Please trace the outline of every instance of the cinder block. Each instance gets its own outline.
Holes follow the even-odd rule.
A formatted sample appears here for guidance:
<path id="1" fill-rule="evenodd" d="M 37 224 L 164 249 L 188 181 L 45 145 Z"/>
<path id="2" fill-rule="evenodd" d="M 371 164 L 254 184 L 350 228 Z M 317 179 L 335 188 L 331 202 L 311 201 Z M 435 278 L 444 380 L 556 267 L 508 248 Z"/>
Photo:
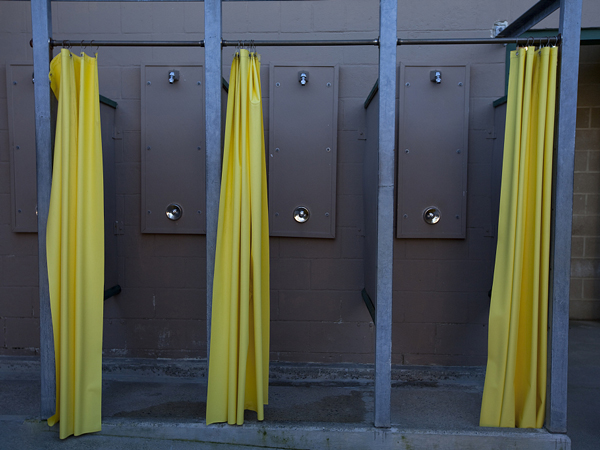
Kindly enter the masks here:
<path id="1" fill-rule="evenodd" d="M 373 321 L 367 307 L 364 302 L 361 293 L 357 291 L 350 291 L 346 292 L 338 291 L 341 298 L 341 318 L 343 322 L 359 322 L 368 323 Z"/>
<path id="2" fill-rule="evenodd" d="M 578 81 L 578 85 L 594 84 L 598 84 L 598 73 L 600 73 L 600 66 L 597 62 L 589 63 L 593 61 L 580 60 L 579 68 Z"/>
<path id="3" fill-rule="evenodd" d="M 337 156 L 339 164 L 354 163 L 362 164 L 364 157 L 364 141 L 358 141 L 358 133 L 355 131 L 348 131 L 338 130 L 338 151 Z M 364 122 L 365 119 L 360 119 Z"/>
<path id="4" fill-rule="evenodd" d="M 369 354 L 374 351 L 375 339 L 375 329 L 372 323 L 333 323 L 311 322 L 309 329 L 310 334 L 307 338 L 306 350 L 311 350 L 315 352 L 365 353 Z"/>
<path id="5" fill-rule="evenodd" d="M 378 47 L 374 45 L 372 46 L 362 46 L 342 47 L 340 48 L 343 64 L 348 65 L 357 64 L 362 65 L 369 64 L 378 65 Z M 378 31 L 374 30 L 374 32 L 364 33 L 368 35 L 359 37 L 362 39 L 372 39 L 373 37 Z M 372 88 L 376 80 L 372 80 Z"/>
<path id="6" fill-rule="evenodd" d="M 588 153 L 588 171 L 591 172 L 596 172 L 598 177 L 600 177 L 600 174 L 597 172 L 600 172 L 600 151 L 590 150 Z M 600 150 L 600 140 L 597 145 L 597 149 Z"/>
<path id="7" fill-rule="evenodd" d="M 262 2 L 249 5 L 246 11 L 245 18 L 249 24 L 249 31 L 262 33 L 277 32 L 281 30 L 280 23 L 281 13 L 280 2 L 271 3 Z M 237 19 L 241 19 L 239 15 Z"/>
<path id="8" fill-rule="evenodd" d="M 491 262 L 477 261 L 437 261 L 439 281 L 438 288 L 441 291 L 458 292 L 488 292 L 492 285 L 493 268 Z"/>
<path id="9" fill-rule="evenodd" d="M 375 81 L 378 76 L 378 69 L 376 65 L 342 65 L 339 70 L 339 95 L 340 99 L 345 98 L 359 98 L 363 104 L 371 90 Z M 364 112 L 364 104 L 363 109 Z"/>
<path id="10" fill-rule="evenodd" d="M 426 260 L 457 259 L 469 259 L 469 242 L 465 239 L 456 240 L 426 239 L 407 239 L 406 244 L 406 259 Z"/>
<path id="11" fill-rule="evenodd" d="M 572 257 L 580 256 L 584 256 L 590 258 L 597 257 L 600 253 L 600 237 L 592 236 L 585 238 L 585 252 L 581 251 L 580 253 L 579 249 L 575 249 L 576 241 L 580 246 L 579 242 L 581 238 L 572 237 Z M 577 250 L 577 253 L 574 251 Z"/>
<path id="12" fill-rule="evenodd" d="M 492 164 L 492 157 L 494 146 L 494 136 L 491 130 L 474 130 L 470 129 L 468 139 L 468 160 L 469 164 Z M 503 136 L 496 136 L 496 139 L 503 139 Z M 470 191 L 471 187 L 472 186 L 468 186 Z"/>
<path id="13" fill-rule="evenodd" d="M 152 9 L 152 31 L 155 33 L 181 33 L 185 32 L 184 28 L 185 18 L 183 3 L 156 3 Z"/>
<path id="14" fill-rule="evenodd" d="M 482 356 L 487 355 L 487 326 L 479 324 L 436 324 L 436 338 L 435 353 L 449 355 Z"/>
<path id="15" fill-rule="evenodd" d="M 18 3 L 11 3 L 7 2 L 0 5 L 0 29 L 4 33 L 11 33 L 26 32 L 27 30 L 26 25 L 27 21 L 31 21 L 31 17 L 27 13 L 29 9 Z M 2 86 L 6 86 L 3 83 Z"/>
<path id="16" fill-rule="evenodd" d="M 127 348 L 134 349 L 181 350 L 179 349 L 192 350 L 198 350 L 206 347 L 206 322 L 199 320 L 135 320 L 126 321 Z"/>
<path id="17" fill-rule="evenodd" d="M 237 33 L 238 36 L 248 31 L 248 20 L 246 19 L 248 7 L 246 2 L 224 2 L 222 5 L 222 29 L 223 33 Z M 250 30 L 254 32 L 259 30 Z"/>
<path id="18" fill-rule="evenodd" d="M 435 291 L 438 284 L 438 267 L 435 261 L 429 260 L 394 260 L 393 277 L 393 287 L 394 291 Z"/>
<path id="19" fill-rule="evenodd" d="M 467 322 L 471 324 L 478 324 L 487 325 L 489 322 L 490 296 L 487 294 L 490 292 L 481 292 L 477 293 L 470 293 L 469 298 L 468 315 Z"/>
<path id="20" fill-rule="evenodd" d="M 7 130 L 0 130 L 0 162 L 9 162 L 10 158 L 9 139 Z M 6 108 L 4 101 L 0 101 L 0 108 Z M 3 180 L 2 182 L 7 182 L 8 184 L 9 180 Z"/>
<path id="21" fill-rule="evenodd" d="M 576 299 L 582 299 L 583 297 L 583 293 L 584 279 L 578 278 L 571 278 L 570 283 L 570 298 L 571 300 Z"/>
<path id="22" fill-rule="evenodd" d="M 364 226 L 363 207 L 363 199 L 362 195 L 337 195 L 337 227 L 354 227 L 361 228 Z"/>
<path id="23" fill-rule="evenodd" d="M 279 322 L 272 322 L 270 328 L 270 348 L 271 352 L 291 352 L 314 351 L 306 346 L 309 336 L 309 326 L 307 322 L 287 321 L 283 321 Z"/>
<path id="24" fill-rule="evenodd" d="M 140 94 L 141 90 L 140 83 L 140 67 L 123 67 L 121 70 L 121 83 L 120 85 L 121 89 L 120 98 L 131 99 L 140 99 Z"/>
<path id="25" fill-rule="evenodd" d="M 121 96 L 121 67 L 113 67 L 99 66 L 98 71 L 99 92 L 100 94 L 113 100 L 118 100 Z"/>
<path id="26" fill-rule="evenodd" d="M 120 6 L 118 3 L 106 2 L 95 2 L 89 4 L 90 28 L 84 31 L 88 33 L 117 34 L 121 33 L 121 24 L 118 19 L 120 15 Z"/>
<path id="27" fill-rule="evenodd" d="M 355 260 L 345 259 L 341 260 L 329 259 L 317 259 L 311 261 L 311 272 L 310 283 L 311 289 L 355 290 L 360 291 L 364 288 L 364 269 L 362 260 Z"/>
<path id="28" fill-rule="evenodd" d="M 73 4 L 71 9 L 66 5 L 53 5 L 52 10 L 53 16 L 56 16 L 58 20 L 57 22 L 58 26 L 57 29 L 53 29 L 53 33 L 63 33 L 67 34 L 78 33 L 87 33 L 91 27 L 91 15 L 89 11 L 89 4 L 83 3 Z"/>
<path id="29" fill-rule="evenodd" d="M 491 185 L 492 168 L 491 164 L 474 164 L 470 163 L 468 166 L 467 185 L 470 192 L 475 192 L 479 195 L 491 195 L 492 183 Z"/>
<path id="30" fill-rule="evenodd" d="M 150 33 L 152 30 L 152 22 L 153 18 L 150 9 L 150 5 L 134 3 L 121 3 L 121 31 L 124 33 Z"/>
<path id="31" fill-rule="evenodd" d="M 596 236 L 600 235 L 600 216 L 592 215 L 573 215 L 572 236 Z"/>
<path id="32" fill-rule="evenodd" d="M 310 287 L 310 276 L 311 272 L 310 265 L 310 260 L 304 259 L 279 259 L 277 263 L 271 265 L 271 289 L 306 289 Z"/>
<path id="33" fill-rule="evenodd" d="M 489 235 L 484 228 L 469 228 L 467 231 L 467 236 L 469 251 L 468 259 L 473 260 L 478 260 L 493 261 L 493 257 L 497 242 L 495 238 Z"/>
<path id="34" fill-rule="evenodd" d="M 184 29 L 186 33 L 204 33 L 204 22 L 205 18 L 204 11 L 204 6 L 199 3 L 185 3 L 184 6 Z"/>
<path id="35" fill-rule="evenodd" d="M 576 130 L 575 149 L 578 150 L 600 150 L 600 129 L 594 128 Z"/>
<path id="36" fill-rule="evenodd" d="M 590 125 L 591 128 L 600 128 L 600 107 L 593 107 L 595 108 L 591 108 L 591 112 Z"/>
<path id="37" fill-rule="evenodd" d="M 471 97 L 488 97 L 492 96 L 501 97 L 506 94 L 504 93 L 505 86 L 505 62 L 501 62 L 494 64 L 471 64 L 470 89 L 470 93 Z"/>
<path id="38" fill-rule="evenodd" d="M 5 344 L 7 348 L 39 348 L 40 342 L 40 326 L 38 318 L 5 318 Z"/>
<path id="39" fill-rule="evenodd" d="M 494 115 L 493 102 L 496 98 L 486 98 L 482 97 L 480 98 L 473 98 L 470 100 L 469 123 L 469 128 L 473 130 L 486 131 L 490 131 L 494 129 Z"/>
<path id="40" fill-rule="evenodd" d="M 572 237 L 571 244 L 571 258 L 584 257 L 584 237 Z M 589 247 L 590 245 L 589 251 L 596 250 L 598 249 L 598 242 L 589 242 Z M 587 239 L 593 239 L 592 237 Z"/>
<path id="41" fill-rule="evenodd" d="M 141 234 L 139 227 L 126 225 L 124 228 L 124 234 L 118 236 L 119 239 L 118 244 L 119 256 L 130 258 L 149 257 L 154 255 L 154 249 L 155 235 L 149 234 Z"/>
<path id="42" fill-rule="evenodd" d="M 583 295 L 579 297 L 570 296 L 573 298 L 581 298 L 587 300 L 591 300 L 600 301 L 600 279 L 596 278 L 591 278 L 587 279 L 581 279 L 571 280 L 571 284 L 573 284 L 573 281 L 581 281 L 583 288 Z"/>
<path id="43" fill-rule="evenodd" d="M 338 164 L 338 183 L 337 181 L 338 194 L 343 195 L 362 195 L 363 191 L 363 165 L 354 163 L 350 164 L 346 163 Z"/>
<path id="44" fill-rule="evenodd" d="M 188 257 L 205 257 L 206 253 L 206 237 L 203 235 L 173 235 L 160 234 L 155 235 L 154 246 L 154 255 L 158 256 L 175 257 L 179 256 Z"/>
<path id="45" fill-rule="evenodd" d="M 156 319 L 199 319 L 205 321 L 207 316 L 206 299 L 206 289 L 183 289 L 171 288 L 169 289 L 157 289 L 155 294 L 156 310 Z"/>
<path id="46" fill-rule="evenodd" d="M 312 4 L 313 12 L 313 27 L 314 31 L 337 32 L 345 30 L 346 25 L 347 9 L 345 2 L 335 1 L 326 1 L 324 2 L 315 2 Z"/>
<path id="47" fill-rule="evenodd" d="M 20 256 L 11 255 L 7 256 L 0 256 L 2 263 L 2 272 L 0 275 L 0 286 L 18 286 L 29 287 L 38 286 L 38 260 L 37 256 Z"/>
<path id="48" fill-rule="evenodd" d="M 116 349 L 120 349 L 124 351 L 128 348 L 127 333 L 127 322 L 123 319 L 112 319 L 104 318 L 103 335 L 103 350 L 111 350 L 114 355 Z M 118 356 L 125 356 L 127 355 L 122 353 Z"/>
<path id="49" fill-rule="evenodd" d="M 364 101 L 370 91 L 371 87 L 367 87 L 365 86 L 366 93 L 358 98 L 348 98 L 340 99 L 339 104 L 340 125 L 337 127 L 342 130 L 354 130 L 365 129 L 365 124 Z"/>
<path id="50" fill-rule="evenodd" d="M 588 151 L 586 150 L 575 151 L 574 167 L 574 171 L 577 172 L 586 172 L 588 169 Z"/>
<path id="51" fill-rule="evenodd" d="M 299 238 L 279 238 L 279 257 L 283 259 L 294 258 L 340 258 L 341 255 L 342 241 L 339 236 L 335 239 L 321 239 Z"/>
<path id="52" fill-rule="evenodd" d="M 573 199 L 573 214 L 576 215 L 584 215 L 586 212 L 586 195 L 584 194 L 574 194 Z"/>
<path id="53" fill-rule="evenodd" d="M 588 106 L 584 108 L 577 108 L 576 125 L 576 129 L 583 129 L 590 128 L 590 124 L 591 110 Z"/>
<path id="54" fill-rule="evenodd" d="M 364 250 L 364 235 L 362 230 L 358 228 L 345 227 L 338 229 L 341 235 L 342 245 L 342 258 L 357 259 L 362 259 Z"/>
<path id="55" fill-rule="evenodd" d="M 270 290 L 270 319 L 271 323 L 275 321 L 279 320 L 279 291 Z"/>
<path id="56" fill-rule="evenodd" d="M 33 303 L 36 301 L 37 289 L 29 287 L 8 287 L 0 286 L 0 317 L 10 317 L 29 318 L 33 317 Z"/>
<path id="57" fill-rule="evenodd" d="M 122 292 L 118 295 L 105 300 L 104 305 L 104 317 L 107 319 L 127 319 L 140 318 L 147 319 L 155 317 L 155 297 L 153 288 L 137 288 L 123 287 Z"/>
<path id="58" fill-rule="evenodd" d="M 130 195 L 138 194 L 140 192 L 141 180 L 141 163 L 120 163 L 116 165 L 116 190 L 117 194 Z"/>
<path id="59" fill-rule="evenodd" d="M 570 302 L 569 311 L 570 319 L 581 320 L 600 320 L 600 301 L 596 300 L 575 300 Z"/>
<path id="60" fill-rule="evenodd" d="M 124 225 L 129 226 L 135 226 L 139 229 L 141 225 L 140 211 L 141 205 L 141 196 L 136 194 L 137 195 L 126 195 L 122 196 L 124 204 L 123 215 Z"/>
<path id="61" fill-rule="evenodd" d="M 591 215 L 595 215 L 600 214 L 600 195 L 596 194 L 587 194 L 586 197 L 586 213 Z"/>
<path id="62" fill-rule="evenodd" d="M 596 259 L 573 259 L 571 262 L 571 278 L 600 278 L 600 260 Z"/>
<path id="63" fill-rule="evenodd" d="M 131 131 L 141 131 L 141 108 L 139 100 L 129 99 L 121 99 L 115 114 L 115 123 L 119 124 L 120 129 L 124 132 Z"/>
<path id="64" fill-rule="evenodd" d="M 472 191 L 468 194 L 467 203 L 467 228 L 478 228 L 491 229 L 491 219 L 492 215 L 491 210 L 491 192 L 489 191 L 483 194 L 487 195 L 479 195 Z"/>
<path id="65" fill-rule="evenodd" d="M 336 291 L 282 290 L 279 293 L 279 304 L 278 319 L 284 321 L 314 321 L 335 322 L 341 320 L 341 301 L 340 294 Z"/>
<path id="66" fill-rule="evenodd" d="M 6 212 L 10 211 L 11 203 L 10 194 L 0 194 L 0 206 L 1 210 Z M 0 225 L 10 225 L 11 221 L 11 215 L 7 213 L 2 213 L 4 214 L 0 214 Z M 2 188 L 0 186 L 0 191 Z"/>
<path id="67" fill-rule="evenodd" d="M 392 334 L 392 354 L 413 353 L 434 353 L 435 347 L 435 324 L 431 323 L 404 323 L 393 325 Z"/>
<path id="68" fill-rule="evenodd" d="M 362 0 L 353 0 L 349 1 L 345 1 L 346 9 L 346 31 L 366 31 L 374 33 L 378 33 L 379 27 L 379 8 L 377 2 L 366 2 Z"/>
<path id="69" fill-rule="evenodd" d="M 577 105 L 579 107 L 592 106 L 596 106 L 600 104 L 600 84 L 585 84 L 578 86 Z"/>
<path id="70" fill-rule="evenodd" d="M 469 293 L 451 292 L 404 292 L 395 294 L 393 309 L 402 309 L 405 323 L 467 323 L 470 303 Z"/>
<path id="71" fill-rule="evenodd" d="M 281 2 L 280 9 L 281 7 L 281 23 L 280 28 L 282 32 L 300 32 L 309 33 L 312 29 L 313 16 L 312 11 L 311 4 L 306 2 Z"/>
<path id="72" fill-rule="evenodd" d="M 141 163 L 141 139 L 140 132 L 135 131 L 133 132 L 127 132 L 123 133 L 123 158 L 122 162 L 129 163 Z M 141 188 L 142 187 L 138 186 L 138 194 Z"/>

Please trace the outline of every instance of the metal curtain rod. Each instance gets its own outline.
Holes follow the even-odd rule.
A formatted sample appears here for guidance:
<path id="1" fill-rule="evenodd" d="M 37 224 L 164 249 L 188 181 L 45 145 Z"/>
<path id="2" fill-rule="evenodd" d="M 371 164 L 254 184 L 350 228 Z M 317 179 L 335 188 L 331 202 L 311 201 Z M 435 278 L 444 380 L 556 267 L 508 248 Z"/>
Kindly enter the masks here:
<path id="1" fill-rule="evenodd" d="M 477 38 L 451 39 L 398 39 L 397 44 L 398 46 L 409 45 L 453 45 L 476 44 L 499 44 L 544 45 L 558 45 L 561 40 L 560 34 L 555 36 L 536 38 L 531 37 L 527 38 L 489 38 L 481 39 Z"/>
<path id="2" fill-rule="evenodd" d="M 368 45 L 379 46 L 379 38 L 374 39 L 341 40 L 221 40 L 222 47 L 227 47 L 246 46 L 248 45 L 265 47 L 272 46 L 353 46 Z"/>
<path id="3" fill-rule="evenodd" d="M 107 47 L 204 47 L 204 41 L 148 41 L 102 40 L 58 40 L 50 39 L 50 47 L 98 47 L 102 46 Z"/>

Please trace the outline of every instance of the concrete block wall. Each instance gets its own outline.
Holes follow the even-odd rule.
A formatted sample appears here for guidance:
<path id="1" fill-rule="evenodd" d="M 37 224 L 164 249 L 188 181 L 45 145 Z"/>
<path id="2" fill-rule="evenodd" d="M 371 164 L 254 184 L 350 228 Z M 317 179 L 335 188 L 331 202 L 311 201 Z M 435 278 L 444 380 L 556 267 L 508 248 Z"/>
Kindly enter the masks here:
<path id="1" fill-rule="evenodd" d="M 362 167 L 365 126 L 364 101 L 377 78 L 378 51 L 376 47 L 261 48 L 265 131 L 268 139 L 268 63 L 319 63 L 340 65 L 338 139 L 336 239 L 271 238 L 271 360 L 284 361 L 345 362 L 373 362 L 374 327 L 360 295 L 363 285 L 363 256 Z M 493 139 L 493 101 L 504 94 L 504 46 L 398 48 L 398 60 L 408 63 L 471 64 L 467 240 L 395 240 L 393 363 L 410 364 L 476 365 L 485 363 L 488 309 L 495 240 L 490 203 Z M 119 280 L 124 292 L 105 302 L 104 348 L 106 356 L 200 358 L 206 356 L 206 241 L 204 236 L 140 234 L 141 169 L 140 154 L 140 63 L 203 63 L 203 49 L 151 48 L 99 48 L 100 93 L 117 101 L 115 138 L 118 218 L 124 223 L 124 234 L 118 237 Z M 0 347 L 0 354 L 36 354 L 38 346 L 37 235 L 13 233 L 10 229 L 10 189 L 5 70 L 0 70 Z M 223 39 L 263 39 L 376 38 L 378 33 L 378 0 L 223 2 Z M 203 38 L 203 3 L 52 3 L 54 38 L 59 39 L 199 40 Z M 528 6 L 509 0 L 483 6 L 475 0 L 464 0 L 459 8 L 436 0 L 400 4 L 398 27 L 399 37 L 487 37 L 494 20 L 517 18 Z M 32 62 L 29 2 L 0 2 L 0 62 Z M 223 74 L 227 79 L 234 49 L 223 49 Z"/>
<path id="2" fill-rule="evenodd" d="M 575 319 L 600 320 L 600 146 L 600 46 L 596 45 L 589 46 L 581 45 L 579 84 L 575 157 L 573 222 L 571 266 L 571 283 L 570 316 Z"/>

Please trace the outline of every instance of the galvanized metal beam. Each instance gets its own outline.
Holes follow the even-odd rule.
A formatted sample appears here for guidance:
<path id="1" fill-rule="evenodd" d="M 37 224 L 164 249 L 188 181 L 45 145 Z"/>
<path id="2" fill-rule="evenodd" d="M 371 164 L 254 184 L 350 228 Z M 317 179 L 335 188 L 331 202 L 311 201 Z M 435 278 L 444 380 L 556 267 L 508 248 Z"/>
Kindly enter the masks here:
<path id="1" fill-rule="evenodd" d="M 379 174 L 377 200 L 377 234 L 376 329 L 375 370 L 375 415 L 374 426 L 379 427 L 389 427 L 391 423 L 391 388 L 392 290 L 394 227 L 395 110 L 397 42 L 397 0 L 380 0 L 379 94 L 379 119 L 378 130 Z"/>
<path id="2" fill-rule="evenodd" d="M 205 38 L 204 42 L 205 52 L 205 108 L 206 152 L 206 210 L 207 286 L 207 362 L 209 357 L 210 346 L 213 280 L 214 274 L 220 189 L 221 169 L 221 106 L 222 84 L 222 53 L 221 44 L 222 22 L 222 9 L 221 0 L 205 0 Z"/>
<path id="3" fill-rule="evenodd" d="M 561 0 L 540 0 L 527 11 L 512 23 L 500 33 L 498 34 L 498 38 L 516 37 L 527 31 L 559 8 L 561 4 Z"/>
<path id="4" fill-rule="evenodd" d="M 567 391 L 568 347 L 571 245 L 573 204 L 574 159 L 579 59 L 581 26 L 582 0 L 560 0 L 560 20 L 559 31 L 562 37 L 562 44 L 560 48 L 558 91 L 558 115 L 554 164 L 553 203 L 551 253 L 549 323 L 550 329 L 549 342 L 546 417 L 546 427 L 549 431 L 557 433 L 567 433 Z"/>
<path id="5" fill-rule="evenodd" d="M 35 82 L 34 87 L 35 107 L 37 195 L 38 257 L 38 273 L 40 312 L 40 346 L 41 368 L 41 416 L 44 420 L 54 414 L 56 403 L 56 387 L 53 333 L 48 282 L 48 276 L 46 252 L 46 231 L 50 200 L 52 173 L 51 95 L 48 77 L 51 54 L 51 49 L 49 44 L 52 31 L 51 9 L 50 0 L 32 0 L 31 4 L 34 66 Z"/>

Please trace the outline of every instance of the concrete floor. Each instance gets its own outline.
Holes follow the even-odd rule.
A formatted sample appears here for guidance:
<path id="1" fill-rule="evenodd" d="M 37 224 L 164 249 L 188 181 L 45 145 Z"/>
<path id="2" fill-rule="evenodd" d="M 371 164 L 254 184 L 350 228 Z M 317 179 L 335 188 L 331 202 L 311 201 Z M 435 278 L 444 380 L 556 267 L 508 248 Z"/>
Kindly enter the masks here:
<path id="1" fill-rule="evenodd" d="M 243 428 L 221 425 L 205 426 L 205 369 L 197 362 L 148 361 L 145 365 L 130 361 L 112 360 L 105 363 L 103 390 L 103 430 L 99 433 L 59 441 L 57 427 L 49 428 L 39 417 L 39 362 L 24 358 L 0 358 L 0 449 L 115 449 L 163 449 L 344 448 L 451 448 L 570 448 L 568 437 L 547 434 L 544 430 L 509 430 L 477 427 L 484 373 L 480 368 L 399 368 L 395 370 L 392 394 L 392 430 L 373 429 L 373 398 L 372 373 L 369 368 L 341 365 L 324 369 L 317 365 L 280 365 L 273 369 L 269 404 L 265 411 L 265 422 L 257 422 L 255 413 L 247 412 Z M 575 450 L 597 449 L 600 436 L 600 322 L 571 322 L 570 338 L 569 397 L 569 436 Z"/>

